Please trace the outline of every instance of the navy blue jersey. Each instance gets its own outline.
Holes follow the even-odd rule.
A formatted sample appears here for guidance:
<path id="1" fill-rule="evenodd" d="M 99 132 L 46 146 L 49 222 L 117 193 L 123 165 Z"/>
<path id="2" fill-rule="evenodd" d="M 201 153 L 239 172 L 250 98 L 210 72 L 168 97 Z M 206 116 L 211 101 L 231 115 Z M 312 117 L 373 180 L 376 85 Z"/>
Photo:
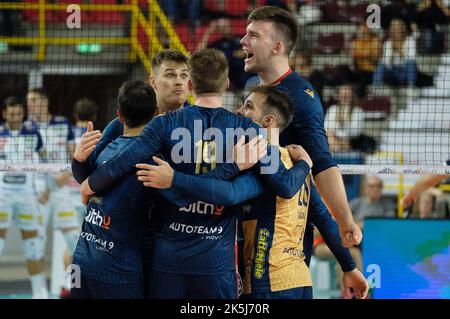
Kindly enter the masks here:
<path id="1" fill-rule="evenodd" d="M 30 120 L 28 120 L 23 122 L 19 130 L 16 131 L 8 129 L 6 123 L 0 123 L 0 150 L 3 150 L 8 144 L 8 139 L 11 139 L 17 136 L 25 137 L 33 137 L 34 139 L 32 143 L 26 141 L 21 145 L 18 146 L 24 148 L 32 152 L 38 152 L 42 150 L 43 144 L 42 137 L 39 131 L 37 123 Z M 4 157 L 15 161 L 19 160 L 20 155 L 10 151 L 9 153 L 1 156 L 3 158 Z M 16 153 L 21 152 L 25 151 L 17 148 Z"/>
<path id="2" fill-rule="evenodd" d="M 120 284 L 136 282 L 142 280 L 145 227 L 148 227 L 148 217 L 155 198 L 155 191 L 151 188 L 144 187 L 135 174 L 130 174 L 117 183 L 91 197 L 87 206 L 87 212 L 83 223 L 82 230 L 74 255 L 74 263 L 79 265 L 84 275 L 97 280 L 109 283 Z M 132 141 L 137 137 L 128 137 L 122 136 L 107 145 L 97 158 L 95 165 L 100 166 L 111 160 Z M 157 190 L 158 194 L 169 199 L 178 205 L 186 205 L 193 201 L 192 197 L 184 196 L 184 199 L 180 199 L 181 195 L 172 190 Z M 152 160 L 149 164 L 155 164 Z"/>
<path id="3" fill-rule="evenodd" d="M 330 153 L 326 133 L 324 127 L 324 119 L 323 108 L 319 96 L 309 82 L 294 71 L 290 74 L 273 84 L 276 88 L 288 94 L 290 97 L 294 107 L 294 117 L 292 123 L 280 134 L 280 145 L 298 144 L 304 147 L 313 160 L 314 165 L 312 171 L 314 176 L 330 167 L 337 165 Z M 317 205 L 312 204 L 309 210 L 309 214 L 308 223 L 305 231 L 304 252 L 308 266 L 311 257 L 313 241 L 313 224 L 317 227 L 323 236 L 333 253 L 338 259 L 343 269 L 354 269 L 354 262 L 346 249 L 344 252 L 340 242 L 340 237 L 337 224 L 328 211 L 325 205 L 321 202 Z M 252 77 L 247 82 L 247 88 L 258 85 L 260 82 L 258 77 Z M 338 257 L 339 256 L 345 256 L 345 258 Z"/>
<path id="4" fill-rule="evenodd" d="M 187 174 L 201 174 L 220 166 L 228 166 L 220 163 L 220 158 L 204 158 L 205 148 L 213 146 L 216 136 L 208 135 L 208 128 L 216 128 L 225 136 L 227 136 L 226 128 L 241 128 L 245 130 L 252 128 L 257 132 L 261 127 L 250 119 L 236 115 L 222 108 L 208 108 L 193 106 L 159 116 L 153 119 L 139 136 L 112 161 L 97 168 L 88 180 L 93 190 L 102 189 L 122 177 L 134 170 L 135 164 L 148 161 L 152 155 L 161 154 L 176 169 Z M 235 243 L 237 214 L 239 210 L 232 206 L 213 205 L 203 201 L 198 201 L 186 207 L 178 207 L 161 198 L 155 205 L 153 212 L 158 225 L 156 234 L 153 258 L 153 269 L 168 272 L 194 274 L 219 274 L 235 269 Z M 226 138 L 224 143 L 215 145 L 215 154 L 228 154 L 227 148 L 233 147 L 235 140 L 227 141 Z M 186 162 L 175 162 L 172 156 L 172 149 L 186 157 Z M 175 134 L 177 128 L 185 128 L 191 133 L 187 140 L 182 140 L 182 132 L 178 131 L 180 135 Z M 190 144 L 190 148 L 177 149 Z M 176 139 L 171 139 L 173 131 Z"/>
<path id="5" fill-rule="evenodd" d="M 144 221 L 148 215 L 153 198 L 152 189 L 144 187 L 134 174 L 128 176 L 117 184 L 91 197 L 87 206 L 87 212 L 83 223 L 82 230 L 74 255 L 74 263 L 80 266 L 83 275 L 104 282 L 121 284 L 142 281 L 143 228 Z M 96 161 L 97 165 L 102 165 L 115 156 L 133 140 L 133 138 L 120 137 L 105 148 L 99 155 Z"/>
<path id="6" fill-rule="evenodd" d="M 323 109 L 319 95 L 315 91 L 312 85 L 302 77 L 293 71 L 288 75 L 272 85 L 285 93 L 290 97 L 294 107 L 294 115 L 293 120 L 289 126 L 280 134 L 280 145 L 283 146 L 291 144 L 301 145 L 306 150 L 313 160 L 314 165 L 312 171 L 314 176 L 330 167 L 337 165 L 335 161 L 330 154 L 326 132 L 324 128 L 324 116 Z M 258 77 L 253 77 L 247 81 L 247 87 L 251 87 L 259 84 Z"/>
<path id="7" fill-rule="evenodd" d="M 313 184 L 308 181 L 309 166 L 304 161 L 300 161 L 291 168 L 295 173 L 297 179 L 294 189 L 299 189 L 298 183 L 310 191 L 302 192 L 297 192 L 297 196 L 311 194 L 297 207 L 288 201 L 281 199 L 265 185 L 255 172 L 247 172 L 239 176 L 232 181 L 221 181 L 183 174 L 175 171 L 173 182 L 173 188 L 178 191 L 203 200 L 208 200 L 213 204 L 224 203 L 233 204 L 251 199 L 244 206 L 247 213 L 244 218 L 246 242 L 243 247 L 247 247 L 247 256 L 251 255 L 252 250 L 255 242 L 255 237 L 263 229 L 269 235 L 267 250 L 276 255 L 278 249 L 272 246 L 274 239 L 283 237 L 284 241 L 277 240 L 278 244 L 288 242 L 289 236 L 282 232 L 290 228 L 292 216 L 299 216 L 303 220 L 299 229 L 295 228 L 291 236 L 297 232 L 302 239 L 306 222 L 305 217 L 308 216 L 308 222 L 313 222 L 317 224 L 331 250 L 336 257 L 344 271 L 352 271 L 356 266 L 347 248 L 342 247 L 337 225 L 324 205 Z M 297 250 L 292 249 L 286 250 L 289 252 L 296 251 L 294 264 L 300 275 L 296 276 L 289 276 L 295 272 L 287 266 L 277 267 L 275 261 L 269 262 L 269 253 L 265 255 L 263 271 L 266 275 L 270 273 L 269 264 L 273 267 L 272 272 L 279 272 L 283 274 L 272 280 L 267 275 L 257 279 L 251 274 L 256 273 L 257 263 L 252 263 L 253 271 L 248 270 L 246 281 L 246 287 L 252 287 L 251 291 L 274 291 L 278 289 L 285 289 L 289 286 L 297 286 L 308 285 L 307 278 L 307 270 L 297 264 L 305 259 L 305 264 L 309 265 L 309 252 L 302 253 L 301 241 Z M 303 211 L 298 214 L 295 210 L 303 207 Z M 254 229 L 250 231 L 248 225 L 252 225 Z M 282 224 L 286 219 L 288 225 Z M 276 226 L 275 220 L 278 220 L 278 226 Z M 259 248 L 256 244 L 255 251 Z M 287 206 L 281 203 L 289 203 Z M 285 151 L 285 161 L 287 156 Z"/>

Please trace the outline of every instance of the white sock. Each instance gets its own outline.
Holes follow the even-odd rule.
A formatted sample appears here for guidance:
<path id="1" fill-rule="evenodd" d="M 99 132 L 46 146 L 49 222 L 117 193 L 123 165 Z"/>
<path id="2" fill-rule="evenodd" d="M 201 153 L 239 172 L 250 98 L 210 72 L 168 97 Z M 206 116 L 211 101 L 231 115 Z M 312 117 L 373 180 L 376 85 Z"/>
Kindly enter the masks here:
<path id="1" fill-rule="evenodd" d="M 6 240 L 5 239 L 0 237 L 0 258 L 1 260 L 1 256 L 2 256 L 5 245 Z"/>
<path id="2" fill-rule="evenodd" d="M 46 277 L 45 273 L 38 273 L 40 274 L 31 275 L 31 279 L 32 295 L 33 299 L 48 299 L 49 297 L 49 293 L 47 288 Z"/>

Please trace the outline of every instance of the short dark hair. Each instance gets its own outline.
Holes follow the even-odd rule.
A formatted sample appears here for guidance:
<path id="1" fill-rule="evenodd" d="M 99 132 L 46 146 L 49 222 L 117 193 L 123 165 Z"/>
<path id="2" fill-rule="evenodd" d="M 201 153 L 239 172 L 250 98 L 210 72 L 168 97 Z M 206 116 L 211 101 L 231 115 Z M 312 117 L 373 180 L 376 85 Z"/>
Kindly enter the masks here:
<path id="1" fill-rule="evenodd" d="M 23 100 L 20 98 L 16 96 L 8 96 L 4 101 L 4 108 L 8 107 L 9 106 L 19 105 L 24 106 Z"/>
<path id="2" fill-rule="evenodd" d="M 282 132 L 292 122 L 293 116 L 293 105 L 288 95 L 270 86 L 261 85 L 254 87 L 249 91 L 247 96 L 253 93 L 262 95 L 265 97 L 264 102 L 264 107 L 263 114 L 268 116 L 271 112 L 276 114 L 278 127 Z"/>
<path id="3" fill-rule="evenodd" d="M 147 123 L 154 115 L 156 108 L 156 95 L 152 87 L 147 83 L 141 80 L 131 80 L 123 83 L 119 90 L 118 97 L 118 108 L 124 119 L 126 125 L 131 128 Z"/>
<path id="4" fill-rule="evenodd" d="M 181 52 L 175 49 L 164 49 L 156 54 L 152 59 L 151 61 L 151 65 L 152 69 L 159 67 L 163 62 L 168 61 L 172 61 L 178 63 L 183 63 L 187 65 L 188 63 L 188 57 Z"/>
<path id="5" fill-rule="evenodd" d="M 33 88 L 29 90 L 28 89 L 28 93 L 36 93 L 40 95 L 42 97 L 46 98 L 48 101 L 48 95 L 46 91 L 42 88 Z"/>
<path id="6" fill-rule="evenodd" d="M 226 87 L 226 83 L 228 79 L 228 62 L 223 52 L 219 50 L 207 48 L 197 51 L 190 56 L 188 65 L 189 69 L 189 74 L 193 87 L 193 91 L 195 94 L 216 93 L 222 94 Z"/>
<path id="7" fill-rule="evenodd" d="M 97 116 L 98 108 L 95 102 L 88 98 L 82 98 L 78 100 L 77 100 L 74 106 L 74 112 L 78 120 L 83 121 L 94 121 L 96 116 Z"/>
<path id="8" fill-rule="evenodd" d="M 250 13 L 250 14 L 247 20 L 247 25 L 254 21 L 268 21 L 273 23 L 277 32 L 283 37 L 285 44 L 286 50 L 286 54 L 289 56 L 296 42 L 298 35 L 298 25 L 296 20 L 294 16 L 288 11 L 284 9 L 278 7 L 272 6 L 261 6 Z"/>

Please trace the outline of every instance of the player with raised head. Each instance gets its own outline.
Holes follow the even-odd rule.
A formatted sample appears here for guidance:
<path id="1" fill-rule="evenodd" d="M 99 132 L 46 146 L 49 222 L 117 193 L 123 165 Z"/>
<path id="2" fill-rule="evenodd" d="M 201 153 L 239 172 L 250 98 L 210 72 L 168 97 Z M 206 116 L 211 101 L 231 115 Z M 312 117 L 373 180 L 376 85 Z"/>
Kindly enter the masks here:
<path id="1" fill-rule="evenodd" d="M 5 244 L 6 234 L 13 218 L 21 230 L 28 270 L 31 277 L 32 297 L 48 299 L 48 292 L 44 267 L 44 248 L 38 234 L 39 229 L 37 201 L 35 183 L 35 175 L 31 172 L 0 172 L 0 256 L 2 255 Z M 6 163 L 25 164 L 38 163 L 44 156 L 42 139 L 36 123 L 28 120 L 24 121 L 26 115 L 24 104 L 19 98 L 12 96 L 5 99 L 2 115 L 4 122 L 0 124 L 0 161 Z"/>
<path id="2" fill-rule="evenodd" d="M 314 90 L 313 86 L 289 67 L 289 55 L 295 45 L 298 34 L 298 27 L 295 17 L 286 10 L 271 6 L 264 6 L 256 9 L 250 14 L 247 20 L 247 31 L 241 42 L 244 51 L 247 55 L 245 62 L 245 72 L 256 73 L 259 77 L 249 79 L 249 84 L 255 85 L 259 83 L 272 86 L 288 94 L 294 104 L 294 120 L 280 136 L 280 145 L 297 144 L 303 146 L 311 157 L 314 164 L 312 171 L 318 190 L 325 202 L 336 218 L 344 246 L 358 245 L 362 239 L 361 230 L 353 220 L 351 211 L 349 207 L 342 178 L 335 161 L 330 154 L 324 124 L 324 116 L 320 98 Z"/>
<path id="3" fill-rule="evenodd" d="M 157 95 L 157 114 L 163 114 L 167 112 L 173 111 L 187 104 L 187 98 L 190 91 L 188 87 L 189 74 L 188 73 L 188 58 L 184 54 L 177 50 L 173 49 L 166 49 L 161 51 L 153 57 L 151 62 L 152 70 L 149 79 L 150 84 L 154 89 Z"/>
<path id="4" fill-rule="evenodd" d="M 151 73 L 149 76 L 149 82 L 155 91 L 157 96 L 157 107 L 156 114 L 158 115 L 175 110 L 188 104 L 187 98 L 190 93 L 188 85 L 189 76 L 188 71 L 188 58 L 181 52 L 175 49 L 164 49 L 156 54 L 151 61 Z M 79 162 L 84 162 L 95 148 L 95 150 L 91 157 L 95 159 L 97 154 L 110 142 L 122 134 L 124 128 L 117 117 L 115 120 L 111 121 L 102 134 L 97 130 L 93 130 L 93 126 L 89 127 L 87 133 L 83 135 L 80 141 L 79 150 L 75 155 L 75 159 Z M 101 138 L 101 144 L 97 144 Z"/>

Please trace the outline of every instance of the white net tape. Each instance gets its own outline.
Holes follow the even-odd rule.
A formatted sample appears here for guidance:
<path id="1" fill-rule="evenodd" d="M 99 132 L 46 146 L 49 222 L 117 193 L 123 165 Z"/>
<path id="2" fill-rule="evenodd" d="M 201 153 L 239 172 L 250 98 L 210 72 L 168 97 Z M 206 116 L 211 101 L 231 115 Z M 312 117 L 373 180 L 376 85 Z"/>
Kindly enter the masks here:
<path id="1" fill-rule="evenodd" d="M 416 175 L 436 174 L 441 175 L 450 175 L 450 166 L 437 166 L 415 165 L 347 165 L 339 165 L 338 167 L 343 175 L 391 175 L 395 174 Z M 28 172 L 51 173 L 67 172 L 72 170 L 70 164 L 0 164 L 0 172 Z"/>

